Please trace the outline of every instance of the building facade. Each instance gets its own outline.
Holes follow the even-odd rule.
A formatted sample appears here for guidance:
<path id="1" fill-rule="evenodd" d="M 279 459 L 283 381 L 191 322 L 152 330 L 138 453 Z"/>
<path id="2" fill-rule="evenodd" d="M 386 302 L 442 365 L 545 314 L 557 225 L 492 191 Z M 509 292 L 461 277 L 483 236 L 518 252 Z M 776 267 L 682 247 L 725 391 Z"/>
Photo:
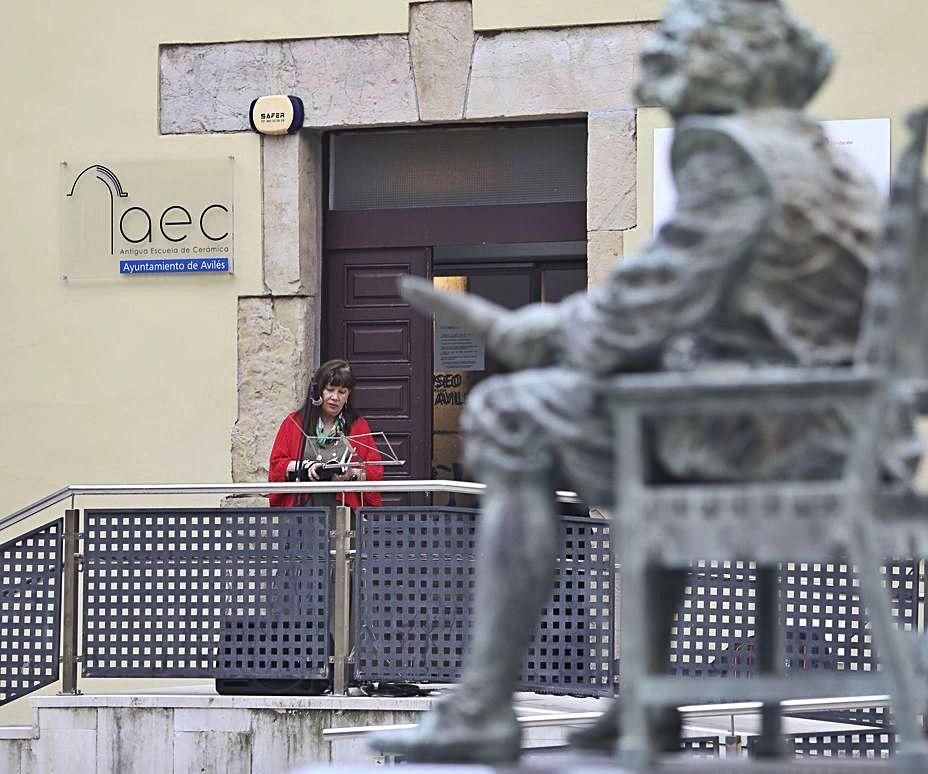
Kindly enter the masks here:
<path id="1" fill-rule="evenodd" d="M 0 399 L 0 513 L 5 514 L 67 483 L 264 481 L 270 445 L 282 417 L 302 402 L 311 367 L 325 357 L 348 357 L 359 371 L 361 408 L 388 435 L 406 466 L 394 474 L 417 478 L 458 476 L 457 413 L 470 385 L 493 369 L 470 344 L 410 313 L 392 291 L 395 276 L 414 272 L 450 289 L 469 289 L 510 305 L 547 300 L 603 279 L 611 265 L 651 235 L 654 130 L 669 124 L 661 111 L 636 104 L 633 93 L 638 54 L 661 11 L 662 0 L 527 2 L 523 0 L 324 0 L 267 7 L 239 2 L 165 0 L 126 19 L 124 7 L 100 0 L 81 4 L 24 4 L 9 10 L 2 58 L 8 99 L 0 132 L 4 157 L 2 278 L 3 285 Z M 117 170 L 134 165 L 175 192 L 139 231 L 111 188 L 111 234 L 119 222 L 132 243 L 145 244 L 149 229 L 179 240 L 187 227 L 218 237 L 203 207 L 189 215 L 183 173 L 224 165 L 225 222 L 234 224 L 233 271 L 122 276 L 117 255 L 99 271 L 83 273 L 64 257 L 75 230 L 67 198 L 82 164 Z M 834 75 L 812 110 L 821 119 L 889 118 L 894 148 L 902 143 L 905 111 L 923 102 L 927 8 L 907 0 L 834 3 L 792 0 L 788 5 L 831 40 L 840 56 Z M 258 96 L 282 93 L 300 96 L 306 109 L 301 132 L 261 137 L 248 129 L 248 105 Z"/>

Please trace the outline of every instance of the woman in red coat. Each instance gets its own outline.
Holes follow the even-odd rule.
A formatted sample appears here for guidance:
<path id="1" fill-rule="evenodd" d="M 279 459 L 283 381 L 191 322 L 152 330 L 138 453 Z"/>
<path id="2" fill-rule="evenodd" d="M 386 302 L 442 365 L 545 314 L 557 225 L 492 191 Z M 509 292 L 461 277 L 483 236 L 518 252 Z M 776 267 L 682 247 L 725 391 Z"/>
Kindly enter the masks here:
<path id="1" fill-rule="evenodd" d="M 337 442 L 338 436 L 346 436 L 353 451 L 352 461 L 367 464 L 346 468 L 341 473 L 337 468 L 330 478 L 334 481 L 383 480 L 383 466 L 376 464 L 381 458 L 367 421 L 356 413 L 351 402 L 351 394 L 355 384 L 355 378 L 347 360 L 330 360 L 319 367 L 311 379 L 316 388 L 312 391 L 319 405 L 306 405 L 286 417 L 280 427 L 272 449 L 269 467 L 269 481 L 276 482 L 291 480 L 300 463 L 308 472 L 308 480 L 317 481 L 327 472 L 306 449 L 312 446 L 322 450 Z M 340 504 L 353 508 L 382 505 L 378 492 L 344 492 L 333 496 L 321 493 L 313 495 L 273 494 L 269 496 L 270 505 L 276 507 L 299 505 L 318 506 Z M 303 446 L 303 416 L 307 408 L 310 412 L 307 428 L 308 440 Z"/>

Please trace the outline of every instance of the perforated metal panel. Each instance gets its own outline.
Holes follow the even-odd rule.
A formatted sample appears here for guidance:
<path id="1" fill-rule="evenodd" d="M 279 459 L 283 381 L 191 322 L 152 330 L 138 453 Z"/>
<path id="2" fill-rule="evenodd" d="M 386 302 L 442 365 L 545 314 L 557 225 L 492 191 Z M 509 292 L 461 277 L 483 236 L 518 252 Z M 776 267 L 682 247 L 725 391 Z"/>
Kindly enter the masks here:
<path id="1" fill-rule="evenodd" d="M 787 670 L 824 669 L 834 671 L 871 671 L 875 666 L 868 622 L 857 592 L 858 582 L 850 565 L 835 563 L 788 563 L 781 566 L 780 575 L 782 607 L 785 618 Z M 752 564 L 741 562 L 704 562 L 697 565 L 692 574 L 673 631 L 670 659 L 671 672 L 680 675 L 708 675 L 747 676 L 754 673 L 754 643 L 756 607 L 756 578 Z M 918 597 L 917 564 L 911 561 L 889 563 L 883 570 L 894 605 L 894 614 L 904 629 L 915 630 Z M 857 722 L 880 713 L 872 711 L 862 715 L 855 711 L 851 716 Z"/>
<path id="2" fill-rule="evenodd" d="M 470 616 L 476 567 L 476 510 L 431 507 L 418 509 L 361 509 L 356 517 L 357 555 L 355 574 L 355 631 L 356 675 L 363 679 L 422 681 L 453 681 L 458 680 L 469 637 Z"/>
<path id="3" fill-rule="evenodd" d="M 786 623 L 788 648 L 787 657 L 790 670 L 823 669 L 834 671 L 868 672 L 877 668 L 877 658 L 873 648 L 869 622 L 858 593 L 859 582 L 851 566 L 844 564 L 786 564 L 783 571 Z M 918 597 L 917 561 L 898 561 L 888 563 L 883 569 L 884 580 L 893 602 L 892 610 L 895 619 L 904 631 L 914 631 L 917 625 Z M 818 713 L 809 716 L 829 721 L 878 726 L 889 725 L 888 710 L 882 707 L 856 710 L 840 710 Z"/>
<path id="4" fill-rule="evenodd" d="M 857 758 L 866 759 L 886 759 L 893 755 L 896 743 L 896 736 L 891 732 L 877 729 L 860 731 L 833 733 L 806 733 L 786 735 L 787 744 L 793 748 L 796 757 Z M 760 737 L 752 736 L 748 738 L 748 753 L 752 755 Z"/>
<path id="5" fill-rule="evenodd" d="M 833 734 L 816 734 L 812 733 L 792 735 L 787 737 L 792 743 L 797 757 L 823 757 L 888 758 L 894 753 L 897 739 L 893 732 L 876 730 Z"/>
<path id="6" fill-rule="evenodd" d="M 809 632 L 806 647 L 808 659 L 803 660 L 802 641 L 796 643 L 790 664 L 792 668 L 822 668 L 840 671 L 872 671 L 876 663 L 869 630 L 869 622 L 858 593 L 859 583 L 852 567 L 846 564 L 786 564 L 782 570 L 786 628 Z M 883 568 L 884 579 L 893 600 L 893 614 L 904 630 L 914 630 L 916 617 L 916 564 L 912 562 L 894 562 Z"/>
<path id="7" fill-rule="evenodd" d="M 452 681 L 459 679 L 469 639 L 476 572 L 476 533 L 478 510 L 434 507 L 417 509 L 362 509 L 357 523 L 356 610 L 356 675 L 363 680 Z M 530 690 L 595 695 L 612 692 L 612 664 L 613 568 L 608 523 L 589 519 L 561 518 L 561 550 L 554 592 L 534 633 L 520 678 L 521 686 Z"/>
<path id="8" fill-rule="evenodd" d="M 302 678 L 326 677 L 329 654 L 328 622 L 330 587 L 327 508 L 274 508 L 270 509 L 88 510 L 85 516 L 83 671 L 86 676 Z"/>
<path id="9" fill-rule="evenodd" d="M 62 520 L 57 520 L 0 546 L 0 706 L 57 680 L 59 675 L 61 552 Z"/>
<path id="10" fill-rule="evenodd" d="M 681 751 L 691 757 L 704 758 L 718 758 L 720 749 L 719 736 L 712 736 L 690 737 L 683 737 L 681 745 Z"/>
<path id="11" fill-rule="evenodd" d="M 607 695 L 612 693 L 614 594 L 615 571 L 610 538 L 610 522 L 597 519 L 562 517 L 560 523 L 560 554 L 555 576 L 555 587 L 533 635 L 520 677 L 522 688 L 533 691 L 590 695 Z"/>
<path id="12" fill-rule="evenodd" d="M 684 592 L 684 597 L 673 628 L 670 651 L 670 666 L 673 674 L 695 676 L 717 675 L 733 664 L 740 666 L 753 662 L 751 641 L 754 632 L 756 608 L 756 580 L 751 564 L 744 562 L 699 562 L 694 569 Z"/>

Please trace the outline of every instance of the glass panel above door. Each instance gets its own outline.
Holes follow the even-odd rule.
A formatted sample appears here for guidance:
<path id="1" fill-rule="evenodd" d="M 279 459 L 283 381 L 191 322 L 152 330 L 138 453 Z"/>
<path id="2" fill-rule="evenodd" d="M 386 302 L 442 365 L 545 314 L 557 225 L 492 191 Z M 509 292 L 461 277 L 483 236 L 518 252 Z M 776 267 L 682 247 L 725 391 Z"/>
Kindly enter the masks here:
<path id="1" fill-rule="evenodd" d="M 464 206 L 581 202 L 586 200 L 586 156 L 587 134 L 585 121 L 539 125 L 443 127 L 332 133 L 330 141 L 330 211 L 347 211 Z"/>

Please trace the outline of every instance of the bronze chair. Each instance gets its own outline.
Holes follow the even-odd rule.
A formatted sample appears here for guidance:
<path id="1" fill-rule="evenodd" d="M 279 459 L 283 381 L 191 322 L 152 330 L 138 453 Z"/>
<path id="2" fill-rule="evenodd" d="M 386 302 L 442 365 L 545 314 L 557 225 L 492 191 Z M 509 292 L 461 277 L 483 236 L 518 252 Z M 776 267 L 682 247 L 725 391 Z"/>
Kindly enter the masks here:
<path id="1" fill-rule="evenodd" d="M 921 174 L 928 110 L 909 119 L 915 138 L 903 155 L 894 181 L 883 242 L 870 277 L 855 362 L 846 368 L 816 369 L 787 368 L 628 375 L 613 378 L 607 391 L 617 446 L 615 526 L 617 558 L 621 574 L 621 759 L 630 763 L 647 761 L 658 752 L 654 724 L 663 709 L 689 704 L 743 701 L 762 702 L 762 744 L 775 755 L 781 740 L 780 700 L 890 693 L 899 742 L 896 765 L 924 772 L 928 766 L 928 749 L 916 716 L 926 703 L 925 681 L 916 651 L 893 622 L 889 595 L 881 584 L 880 565 L 885 556 L 928 555 L 928 508 L 918 494 L 887 492 L 880 476 L 879 448 L 889 394 L 906 386 L 925 350 L 918 336 L 916 346 L 900 338 L 905 320 L 915 314 L 912 284 L 923 280 Z M 801 411 L 840 412 L 851 429 L 842 476 L 836 480 L 672 485 L 648 482 L 645 423 L 656 418 L 787 414 Z M 752 679 L 680 678 L 664 674 L 666 628 L 654 623 L 662 586 L 653 583 L 653 568 L 682 572 L 695 560 L 755 560 L 761 587 L 756 609 L 760 675 Z M 784 676 L 783 639 L 776 589 L 776 563 L 783 561 L 819 561 L 841 558 L 857 566 L 862 600 L 869 610 L 872 639 L 882 667 L 876 672 L 816 673 L 793 679 Z M 916 369 L 924 376 L 924 362 Z"/>

